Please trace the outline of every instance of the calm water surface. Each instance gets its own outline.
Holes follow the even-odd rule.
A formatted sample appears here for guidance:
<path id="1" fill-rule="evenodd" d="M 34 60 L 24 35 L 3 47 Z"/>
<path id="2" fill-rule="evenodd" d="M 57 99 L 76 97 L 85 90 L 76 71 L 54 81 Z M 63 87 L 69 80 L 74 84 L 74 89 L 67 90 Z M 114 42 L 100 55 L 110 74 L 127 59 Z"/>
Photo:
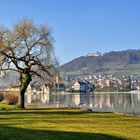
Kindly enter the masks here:
<path id="1" fill-rule="evenodd" d="M 53 107 L 57 108 L 66 107 L 70 107 L 79 108 L 90 109 L 94 111 L 101 112 L 114 112 L 125 113 L 135 115 L 140 115 L 140 94 L 120 93 L 109 93 L 101 94 L 103 93 L 98 94 L 90 93 L 89 92 L 85 93 L 66 93 L 60 92 L 62 93 L 43 94 L 44 93 L 38 94 L 34 93 L 34 94 L 26 96 L 26 107 L 29 108 L 48 108 Z"/>

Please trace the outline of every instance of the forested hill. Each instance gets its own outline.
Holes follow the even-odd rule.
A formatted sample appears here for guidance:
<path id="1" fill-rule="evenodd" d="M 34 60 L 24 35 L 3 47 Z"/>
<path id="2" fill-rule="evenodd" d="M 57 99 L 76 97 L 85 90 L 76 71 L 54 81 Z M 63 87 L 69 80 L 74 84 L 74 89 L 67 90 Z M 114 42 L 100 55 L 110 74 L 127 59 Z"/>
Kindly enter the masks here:
<path id="1" fill-rule="evenodd" d="M 140 74 L 140 50 L 127 50 L 125 51 L 120 51 L 116 52 L 114 51 L 107 53 L 105 53 L 101 56 L 82 56 L 71 61 L 61 66 L 61 72 L 64 74 L 69 75 L 67 74 L 76 75 L 84 75 L 103 74 Z"/>

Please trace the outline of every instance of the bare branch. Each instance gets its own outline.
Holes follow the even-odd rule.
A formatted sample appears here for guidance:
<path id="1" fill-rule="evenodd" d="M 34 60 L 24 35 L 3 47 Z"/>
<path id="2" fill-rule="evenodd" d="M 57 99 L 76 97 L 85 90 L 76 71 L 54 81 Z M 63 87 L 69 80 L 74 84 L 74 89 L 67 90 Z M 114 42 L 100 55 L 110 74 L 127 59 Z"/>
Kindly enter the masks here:
<path id="1" fill-rule="evenodd" d="M 45 26 L 37 26 L 35 25 L 29 20 L 24 19 L 14 26 L 12 30 L 6 29 L 7 28 L 0 29 L 0 57 L 1 55 L 0 64 L 0 70 L 2 71 L 6 71 L 10 70 L 18 72 L 21 75 L 25 73 L 25 69 L 28 69 L 28 73 L 32 74 L 30 75 L 35 75 L 40 78 L 44 80 L 47 80 L 54 76 L 55 71 L 54 69 L 55 65 L 53 60 L 55 59 L 53 55 L 52 39 L 50 35 L 50 30 Z"/>

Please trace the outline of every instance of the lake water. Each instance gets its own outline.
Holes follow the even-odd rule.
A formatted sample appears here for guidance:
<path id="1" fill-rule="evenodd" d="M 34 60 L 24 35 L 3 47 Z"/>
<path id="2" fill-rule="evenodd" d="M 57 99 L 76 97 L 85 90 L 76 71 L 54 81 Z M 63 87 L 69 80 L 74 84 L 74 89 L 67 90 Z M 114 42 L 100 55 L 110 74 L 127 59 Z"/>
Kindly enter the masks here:
<path id="1" fill-rule="evenodd" d="M 97 94 L 86 92 L 88 93 L 67 93 L 59 92 L 61 93 L 44 94 L 33 94 L 27 97 L 27 94 L 26 97 L 26 107 L 29 108 L 59 108 L 63 107 L 78 108 L 88 109 L 99 112 L 116 112 L 129 114 L 136 115 L 140 115 L 140 94 L 120 93 L 108 93 L 102 94 L 104 93 Z"/>

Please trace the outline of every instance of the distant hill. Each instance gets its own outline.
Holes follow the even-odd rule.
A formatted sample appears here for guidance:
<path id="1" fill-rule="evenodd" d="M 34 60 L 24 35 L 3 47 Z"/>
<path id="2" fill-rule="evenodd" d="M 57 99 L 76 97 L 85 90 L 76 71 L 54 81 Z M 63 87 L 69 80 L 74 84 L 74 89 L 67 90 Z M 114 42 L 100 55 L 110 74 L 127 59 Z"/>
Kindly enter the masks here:
<path id="1" fill-rule="evenodd" d="M 118 52 L 113 51 L 108 53 L 104 53 L 103 55 L 99 56 L 82 56 L 71 61 L 65 64 L 60 67 L 62 73 L 66 75 L 76 75 L 76 76 L 81 75 L 85 75 L 104 74 L 111 74 L 118 75 L 123 74 L 127 75 L 134 74 L 140 74 L 140 50 L 128 50 L 124 51 L 116 51 Z"/>
<path id="2" fill-rule="evenodd" d="M 17 84 L 19 81 L 19 77 L 18 73 L 14 72 L 7 72 L 5 76 L 6 77 L 4 77 L 0 75 L 0 89 L 3 88 L 17 85 Z"/>

